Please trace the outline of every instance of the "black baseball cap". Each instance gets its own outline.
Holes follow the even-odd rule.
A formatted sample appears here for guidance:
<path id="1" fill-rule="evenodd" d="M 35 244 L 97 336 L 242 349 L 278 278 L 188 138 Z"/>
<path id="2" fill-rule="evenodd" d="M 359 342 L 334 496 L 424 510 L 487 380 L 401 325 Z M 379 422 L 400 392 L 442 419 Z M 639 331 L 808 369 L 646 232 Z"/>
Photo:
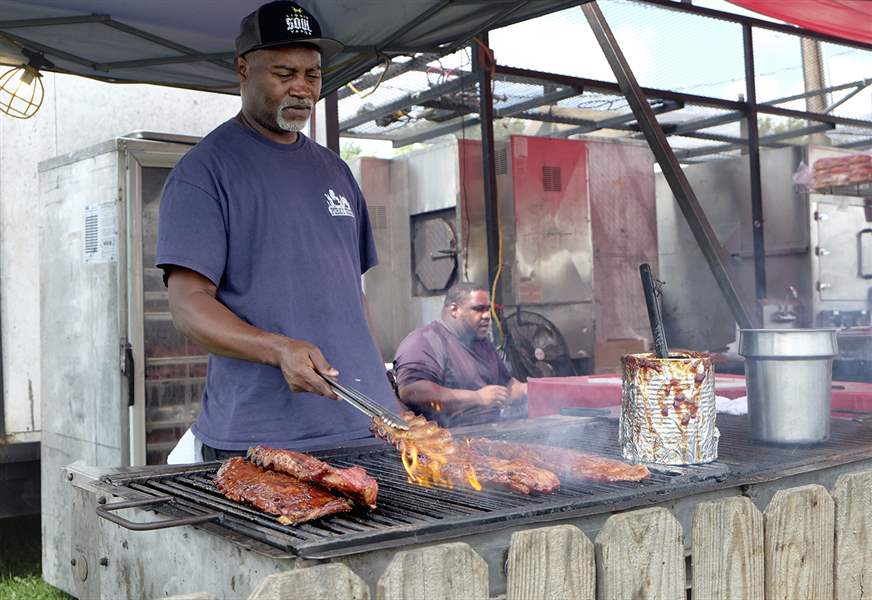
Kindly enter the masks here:
<path id="1" fill-rule="evenodd" d="M 333 39 L 322 37 L 320 25 L 310 13 L 295 2 L 287 0 L 277 0 L 263 5 L 245 17 L 240 24 L 240 33 L 236 40 L 236 49 L 239 56 L 258 49 L 276 47 L 299 43 L 311 44 L 319 48 L 323 58 L 328 58 L 340 52 L 344 48 L 341 43 Z"/>

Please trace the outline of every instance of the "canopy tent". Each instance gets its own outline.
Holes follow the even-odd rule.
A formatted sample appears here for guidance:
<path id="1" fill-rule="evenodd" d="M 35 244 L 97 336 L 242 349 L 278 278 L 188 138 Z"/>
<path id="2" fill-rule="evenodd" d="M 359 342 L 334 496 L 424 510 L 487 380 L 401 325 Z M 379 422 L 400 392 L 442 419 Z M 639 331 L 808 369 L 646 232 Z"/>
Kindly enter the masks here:
<path id="1" fill-rule="evenodd" d="M 237 77 L 233 66 L 234 44 L 240 20 L 265 0 L 243 0 L 219 3 L 212 0 L 154 0 L 147 2 L 123 0 L 0 0 L 0 35 L 31 51 L 42 52 L 55 66 L 48 69 L 115 82 L 139 82 L 231 93 L 237 92 Z M 479 33 L 580 4 L 578 0 L 434 0 L 299 0 L 319 20 L 326 35 L 342 41 L 347 49 L 326 64 L 323 91 L 325 95 L 396 54 L 444 53 L 458 47 Z"/>
<path id="2" fill-rule="evenodd" d="M 752 11 L 816 32 L 862 43 L 872 43 L 872 2 L 866 0 L 728 0 L 732 3 Z"/>

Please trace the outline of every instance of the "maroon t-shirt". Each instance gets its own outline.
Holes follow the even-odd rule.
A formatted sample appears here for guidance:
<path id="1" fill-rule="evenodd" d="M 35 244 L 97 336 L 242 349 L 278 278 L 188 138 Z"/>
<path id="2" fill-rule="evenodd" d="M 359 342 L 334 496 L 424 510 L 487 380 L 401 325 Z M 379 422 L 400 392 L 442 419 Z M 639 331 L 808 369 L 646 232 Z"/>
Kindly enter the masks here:
<path id="1" fill-rule="evenodd" d="M 439 319 L 413 331 L 399 345 L 394 363 L 398 387 L 402 388 L 417 381 L 429 381 L 446 388 L 473 390 L 489 385 L 507 385 L 512 376 L 489 340 L 475 340 L 468 347 Z M 497 408 L 472 408 L 449 414 L 438 405 L 415 407 L 415 411 L 445 427 L 491 422 L 507 416 Z"/>

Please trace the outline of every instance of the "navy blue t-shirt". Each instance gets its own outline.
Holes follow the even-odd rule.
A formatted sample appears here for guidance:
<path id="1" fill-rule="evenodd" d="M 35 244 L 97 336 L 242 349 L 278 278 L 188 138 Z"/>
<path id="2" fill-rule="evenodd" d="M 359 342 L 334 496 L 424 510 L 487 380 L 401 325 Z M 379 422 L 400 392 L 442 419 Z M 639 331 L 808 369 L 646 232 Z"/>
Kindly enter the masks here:
<path id="1" fill-rule="evenodd" d="M 360 275 L 378 262 L 365 201 L 346 164 L 333 153 L 299 134 L 297 143 L 286 145 L 268 140 L 234 118 L 218 127 L 187 153 L 169 175 L 161 200 L 156 266 L 182 266 L 200 273 L 217 285 L 217 299 L 247 323 L 264 330 L 313 343 L 320 348 L 328 362 L 340 371 L 340 381 L 356 388 L 395 411 L 399 408 L 385 374 L 384 365 L 367 326 L 363 307 Z M 256 444 L 298 449 L 368 436 L 368 419 L 351 406 L 313 394 L 291 392 L 279 368 L 243 360 L 210 354 L 201 412 L 192 430 L 198 439 L 215 449 L 240 450 Z"/>

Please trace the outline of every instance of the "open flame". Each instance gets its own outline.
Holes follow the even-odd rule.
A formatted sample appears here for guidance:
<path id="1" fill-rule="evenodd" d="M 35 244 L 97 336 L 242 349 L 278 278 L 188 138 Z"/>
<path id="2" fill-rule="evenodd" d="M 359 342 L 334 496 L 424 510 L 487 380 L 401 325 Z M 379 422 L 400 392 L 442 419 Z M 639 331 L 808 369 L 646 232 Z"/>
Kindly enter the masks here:
<path id="1" fill-rule="evenodd" d="M 452 479 L 447 473 L 446 468 L 449 464 L 449 454 L 454 454 L 455 448 L 450 444 L 444 447 L 430 446 L 423 449 L 407 440 L 402 443 L 400 449 L 401 459 L 408 476 L 408 482 L 427 487 L 438 486 L 450 489 L 454 487 Z M 481 491 L 482 487 L 477 478 L 474 467 L 470 464 L 459 464 L 455 459 L 449 468 L 458 467 L 463 476 L 463 481 L 477 491 Z"/>

